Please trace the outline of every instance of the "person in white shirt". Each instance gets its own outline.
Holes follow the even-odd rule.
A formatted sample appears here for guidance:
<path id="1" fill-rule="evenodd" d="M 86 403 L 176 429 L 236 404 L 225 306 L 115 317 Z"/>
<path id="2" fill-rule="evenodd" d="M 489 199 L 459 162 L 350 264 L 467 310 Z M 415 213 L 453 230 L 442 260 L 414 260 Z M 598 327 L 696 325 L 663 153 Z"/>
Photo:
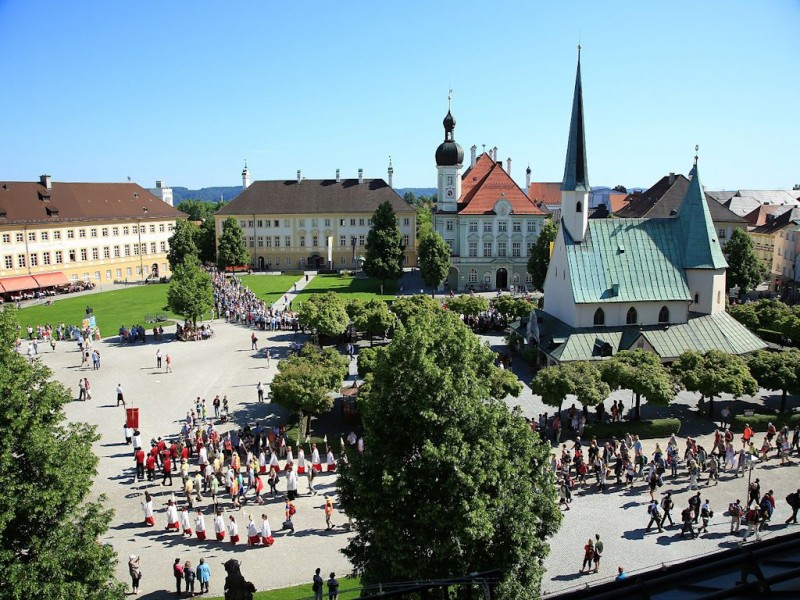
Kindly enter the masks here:
<path id="1" fill-rule="evenodd" d="M 138 429 L 135 429 L 132 438 L 133 452 L 134 456 L 138 450 L 142 447 L 142 439 L 141 434 Z"/>
<path id="2" fill-rule="evenodd" d="M 259 544 L 260 540 L 259 530 L 253 520 L 252 515 L 248 515 L 248 523 L 247 527 L 248 535 L 248 545 L 253 546 Z"/>
<path id="3" fill-rule="evenodd" d="M 166 529 L 171 530 L 173 529 L 177 531 L 180 529 L 179 518 L 177 508 L 173 499 L 172 498 L 168 500 L 167 512 L 166 510 L 167 524 Z"/>
<path id="4" fill-rule="evenodd" d="M 224 541 L 226 533 L 224 521 L 222 515 L 222 511 L 218 510 L 215 517 L 214 522 L 214 527 L 217 541 Z"/>
<path id="5" fill-rule="evenodd" d="M 287 446 L 286 451 L 286 467 L 288 470 L 289 466 L 294 466 L 294 459 L 293 452 L 291 446 Z"/>
<path id="6" fill-rule="evenodd" d="M 287 495 L 290 501 L 296 500 L 298 494 L 297 491 L 298 482 L 297 479 L 297 475 L 292 467 L 288 466 L 287 468 L 286 477 Z"/>
<path id="7" fill-rule="evenodd" d="M 334 472 L 336 469 L 336 464 L 334 455 L 331 448 L 328 446 L 327 457 L 327 472 Z"/>
<path id="8" fill-rule="evenodd" d="M 134 431 L 132 427 L 131 427 L 126 423 L 124 427 L 124 435 L 126 442 L 129 446 L 132 442 L 133 435 Z"/>
<path id="9" fill-rule="evenodd" d="M 306 466 L 305 455 L 302 447 L 298 449 L 297 466 L 297 475 L 301 475 L 305 474 Z"/>
<path id="10" fill-rule="evenodd" d="M 312 464 L 312 469 L 317 472 L 321 472 L 322 469 L 321 466 L 320 454 L 315 444 L 312 444 L 312 456 L 311 460 Z"/>
<path id="11" fill-rule="evenodd" d="M 203 444 L 201 444 L 198 453 L 198 465 L 203 469 L 207 463 L 208 465 L 208 452 L 206 446 Z"/>
<path id="12" fill-rule="evenodd" d="M 197 510 L 197 515 L 195 521 L 195 529 L 198 540 L 203 541 L 206 539 L 206 528 L 205 524 L 204 517 L 201 510 Z"/>
<path id="13" fill-rule="evenodd" d="M 182 530 L 185 537 L 191 537 L 192 533 L 191 522 L 188 511 L 186 507 L 184 507 L 181 512 L 180 517 L 180 521 Z"/>
<path id="14" fill-rule="evenodd" d="M 233 515 L 229 516 L 230 521 L 228 528 L 230 543 L 234 546 L 239 540 L 238 529 L 238 525 Z"/>
<path id="15" fill-rule="evenodd" d="M 259 472 L 264 475 L 267 471 L 266 455 L 263 449 L 259 452 Z"/>
<path id="16" fill-rule="evenodd" d="M 262 520 L 261 531 L 261 541 L 264 546 L 270 546 L 274 543 L 274 539 L 272 536 L 271 530 L 268 519 L 266 513 L 261 515 Z"/>
<path id="17" fill-rule="evenodd" d="M 153 501 L 151 496 L 149 492 L 145 492 L 145 496 L 142 502 L 142 507 L 144 514 L 144 521 L 145 525 L 153 527 L 155 524 L 153 506 Z"/>
<path id="18" fill-rule="evenodd" d="M 274 452 L 271 452 L 270 458 L 269 469 L 275 469 L 276 473 L 279 473 L 281 470 L 279 463 L 278 458 Z"/>

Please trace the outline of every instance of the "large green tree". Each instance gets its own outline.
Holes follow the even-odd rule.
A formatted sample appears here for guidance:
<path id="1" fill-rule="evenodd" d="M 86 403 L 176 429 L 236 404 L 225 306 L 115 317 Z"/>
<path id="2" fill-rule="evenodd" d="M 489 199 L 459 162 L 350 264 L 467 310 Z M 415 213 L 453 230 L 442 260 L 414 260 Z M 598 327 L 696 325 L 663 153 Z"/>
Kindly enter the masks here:
<path id="1" fill-rule="evenodd" d="M 479 313 L 487 311 L 489 307 L 489 302 L 485 297 L 462 294 L 446 300 L 448 310 L 466 316 L 477 316 Z"/>
<path id="2" fill-rule="evenodd" d="M 611 358 L 601 362 L 600 369 L 603 379 L 612 390 L 621 389 L 629 389 L 633 391 L 636 400 L 634 417 L 637 421 L 641 419 L 641 399 L 644 395 L 649 404 L 667 406 L 675 397 L 675 386 L 669 371 L 662 365 L 658 357 L 654 354 L 640 349 L 630 351 L 621 351 Z"/>
<path id="3" fill-rule="evenodd" d="M 0 311 L 0 458 L 0 574 L 0 597 L 12 599 L 80 599 L 107 600 L 124 598 L 124 587 L 113 579 L 117 559 L 113 547 L 97 543 L 106 531 L 113 513 L 102 506 L 103 496 L 96 502 L 86 503 L 98 462 L 91 445 L 99 439 L 94 428 L 84 423 L 65 423 L 63 406 L 72 400 L 70 392 L 51 378 L 51 372 L 36 359 L 32 364 L 13 349 L 18 335 L 16 313 L 11 306 Z"/>
<path id="4" fill-rule="evenodd" d="M 199 259 L 195 256 L 189 255 L 179 264 L 174 267 L 167 294 L 168 308 L 173 312 L 183 316 L 194 324 L 206 313 L 210 311 L 213 306 L 213 285 L 210 275 L 200 267 Z"/>
<path id="5" fill-rule="evenodd" d="M 311 344 L 306 344 L 299 354 L 279 362 L 278 367 L 279 371 L 271 383 L 271 393 L 272 401 L 297 414 L 300 430 L 299 436 L 304 439 L 310 417 L 330 410 L 333 406 L 334 398 L 348 372 L 348 359 L 332 348 L 321 349 Z"/>
<path id="6" fill-rule="evenodd" d="M 610 390 L 608 384 L 604 382 L 598 369 L 592 362 L 578 361 L 547 367 L 538 372 L 531 383 L 533 393 L 541 396 L 543 402 L 560 410 L 568 394 L 572 394 L 583 406 L 593 406 L 602 402 L 608 397 Z"/>
<path id="7" fill-rule="evenodd" d="M 358 331 L 365 332 L 370 336 L 371 345 L 375 335 L 382 335 L 394 327 L 396 317 L 388 308 L 387 303 L 377 298 L 374 298 L 363 302 L 355 300 L 350 304 L 356 308 L 347 311 Z"/>
<path id="8" fill-rule="evenodd" d="M 401 234 L 396 216 L 390 202 L 386 201 L 377 207 L 372 217 L 372 227 L 367 236 L 365 251 L 364 271 L 370 276 L 380 280 L 383 287 L 387 280 L 398 280 L 402 274 L 403 255 L 404 251 Z"/>
<path id="9" fill-rule="evenodd" d="M 535 307 L 532 303 L 522 298 L 515 298 L 509 295 L 503 295 L 493 300 L 492 304 L 497 311 L 509 321 L 529 316 L 531 311 Z"/>
<path id="10" fill-rule="evenodd" d="M 681 354 L 671 367 L 673 374 L 687 391 L 701 393 L 701 403 L 704 398 L 709 398 L 708 413 L 709 417 L 714 415 L 714 397 L 722 393 L 728 393 L 736 397 L 756 394 L 758 390 L 758 384 L 751 374 L 744 359 L 736 355 L 732 355 L 718 350 L 710 350 L 704 353 L 689 351 Z"/>
<path id="11" fill-rule="evenodd" d="M 424 294 L 418 294 L 411 296 L 405 296 L 394 300 L 391 306 L 391 310 L 397 317 L 399 321 L 405 325 L 408 321 L 410 317 L 416 315 L 421 312 L 434 312 L 443 310 L 440 302 Z"/>
<path id="12" fill-rule="evenodd" d="M 167 257 L 171 270 L 174 270 L 176 266 L 182 262 L 186 256 L 199 256 L 196 241 L 198 230 L 195 225 L 184 219 L 180 219 L 176 221 L 172 236 L 169 239 L 169 249 Z"/>
<path id="13" fill-rule="evenodd" d="M 231 267 L 235 267 L 249 264 L 250 259 L 245 242 L 243 230 L 235 218 L 231 215 L 223 223 L 222 228 L 222 232 L 219 238 L 217 253 L 217 263 L 219 268 L 223 270 Z"/>
<path id="14" fill-rule="evenodd" d="M 451 249 L 439 233 L 434 231 L 430 231 L 420 240 L 418 251 L 418 257 L 420 273 L 423 282 L 432 288 L 431 296 L 434 296 L 436 289 L 444 283 L 447 278 L 450 269 Z"/>
<path id="15" fill-rule="evenodd" d="M 209 220 L 213 221 L 213 215 L 219 210 L 229 203 L 220 201 L 211 202 L 200 200 L 184 200 L 177 205 L 176 209 L 187 214 L 188 221 L 204 221 Z"/>
<path id="16" fill-rule="evenodd" d="M 550 260 L 551 245 L 555 240 L 556 235 L 558 228 L 552 219 L 547 219 L 540 234 L 533 245 L 527 266 L 527 270 L 531 277 L 534 288 L 538 290 L 543 290 L 546 276 Z"/>
<path id="17" fill-rule="evenodd" d="M 749 291 L 756 288 L 763 280 L 765 273 L 762 265 L 755 252 L 752 239 L 744 230 L 735 229 L 729 241 L 724 246 L 724 253 L 728 262 L 727 277 L 727 284 L 728 288 L 735 286 L 740 287 L 740 295 L 744 295 Z"/>
<path id="18" fill-rule="evenodd" d="M 196 234 L 195 241 L 199 254 L 200 260 L 204 263 L 213 264 L 217 264 L 216 236 L 215 223 L 213 218 L 203 221 Z"/>
<path id="19" fill-rule="evenodd" d="M 344 300 L 335 291 L 318 294 L 313 294 L 301 304 L 298 310 L 298 317 L 300 324 L 315 331 L 321 336 L 334 337 L 342 335 L 346 330 L 350 320 Z"/>
<path id="20" fill-rule="evenodd" d="M 785 412 L 788 393 L 800 393 L 800 351 L 796 350 L 785 352 L 771 352 L 762 350 L 754 353 L 748 358 L 748 365 L 751 374 L 762 388 L 781 392 L 781 400 L 780 413 Z"/>
<path id="21" fill-rule="evenodd" d="M 365 584 L 390 581 L 442 579 L 493 569 L 501 569 L 497 599 L 539 598 L 542 561 L 549 551 L 546 539 L 555 533 L 561 519 L 552 472 L 548 467 L 550 447 L 533 434 L 520 413 L 494 397 L 490 385 L 494 356 L 465 326 L 456 314 L 421 312 L 397 330 L 391 343 L 379 351 L 359 400 L 367 443 L 365 453 L 355 453 L 343 467 L 338 482 L 341 506 L 354 521 L 355 533 L 344 551 Z"/>

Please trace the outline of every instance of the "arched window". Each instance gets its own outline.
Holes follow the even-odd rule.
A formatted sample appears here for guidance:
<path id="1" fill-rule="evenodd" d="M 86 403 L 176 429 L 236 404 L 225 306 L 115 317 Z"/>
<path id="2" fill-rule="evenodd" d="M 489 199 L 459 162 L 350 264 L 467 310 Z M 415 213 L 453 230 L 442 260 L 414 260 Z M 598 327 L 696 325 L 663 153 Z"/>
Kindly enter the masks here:
<path id="1" fill-rule="evenodd" d="M 576 212 L 578 213 L 582 212 L 582 204 L 581 202 L 577 202 L 576 207 Z"/>
<path id="2" fill-rule="evenodd" d="M 598 308 L 594 314 L 594 326 L 600 326 L 605 324 L 605 317 L 604 312 L 602 308 Z"/>
<path id="3" fill-rule="evenodd" d="M 669 309 L 665 306 L 663 306 L 660 311 L 659 313 L 658 320 L 659 323 L 668 323 L 669 321 Z"/>
<path id="4" fill-rule="evenodd" d="M 699 293 L 696 293 L 694 296 L 694 302 L 695 304 L 699 303 Z"/>
<path id="5" fill-rule="evenodd" d="M 626 317 L 626 324 L 636 324 L 638 319 L 637 310 L 632 306 L 628 311 Z"/>

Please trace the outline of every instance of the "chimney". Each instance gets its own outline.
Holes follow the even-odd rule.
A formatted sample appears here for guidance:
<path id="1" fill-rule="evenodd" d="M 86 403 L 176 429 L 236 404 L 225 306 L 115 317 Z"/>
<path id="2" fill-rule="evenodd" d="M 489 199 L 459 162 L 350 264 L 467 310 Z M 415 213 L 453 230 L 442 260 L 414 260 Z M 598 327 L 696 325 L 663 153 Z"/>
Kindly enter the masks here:
<path id="1" fill-rule="evenodd" d="M 532 171 L 530 166 L 529 164 L 526 170 L 526 183 L 525 190 L 526 194 L 530 195 L 531 175 Z"/>
<path id="2" fill-rule="evenodd" d="M 510 176 L 511 174 L 511 165 L 512 159 L 509 157 L 506 162 L 507 164 L 506 170 L 508 175 Z"/>
<path id="3" fill-rule="evenodd" d="M 301 170 L 298 169 L 297 172 L 297 183 L 300 183 L 302 179 Z"/>
<path id="4" fill-rule="evenodd" d="M 471 167 L 474 167 L 476 160 L 477 147 L 473 144 L 470 150 L 471 150 Z"/>
<path id="5" fill-rule="evenodd" d="M 497 162 L 497 153 L 498 149 L 495 145 L 492 150 L 492 156 L 494 161 Z"/>
<path id="6" fill-rule="evenodd" d="M 51 175 L 41 175 L 40 178 L 40 184 L 47 188 L 48 189 L 52 189 Z"/>
<path id="7" fill-rule="evenodd" d="M 669 185 L 671 186 L 674 184 L 675 180 L 675 174 L 674 172 L 670 172 L 668 182 L 669 180 Z"/>
<path id="8" fill-rule="evenodd" d="M 336 183 L 340 183 L 340 169 L 337 168 L 336 171 L 335 179 Z"/>
<path id="9" fill-rule="evenodd" d="M 363 184 L 363 168 L 359 168 L 358 171 L 358 182 L 359 184 Z"/>

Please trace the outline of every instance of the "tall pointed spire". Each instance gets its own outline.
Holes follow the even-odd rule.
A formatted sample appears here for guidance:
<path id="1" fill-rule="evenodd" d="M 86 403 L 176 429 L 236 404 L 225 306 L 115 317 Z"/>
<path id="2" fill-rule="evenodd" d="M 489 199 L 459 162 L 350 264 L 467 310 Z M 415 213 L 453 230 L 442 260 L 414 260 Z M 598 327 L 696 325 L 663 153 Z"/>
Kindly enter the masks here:
<path id="1" fill-rule="evenodd" d="M 590 191 L 588 176 L 588 168 L 586 156 L 584 122 L 580 60 L 581 45 L 578 45 L 578 61 L 568 144 L 565 168 L 561 191 Z"/>

